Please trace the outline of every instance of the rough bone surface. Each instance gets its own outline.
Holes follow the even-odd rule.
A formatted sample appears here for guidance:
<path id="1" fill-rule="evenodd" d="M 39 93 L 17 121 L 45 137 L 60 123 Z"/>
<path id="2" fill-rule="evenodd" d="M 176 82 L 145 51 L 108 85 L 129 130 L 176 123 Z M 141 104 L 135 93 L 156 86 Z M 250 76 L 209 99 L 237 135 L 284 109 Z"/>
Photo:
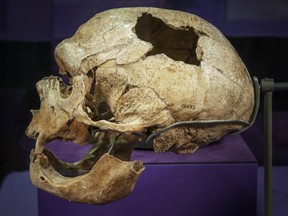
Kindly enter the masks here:
<path id="1" fill-rule="evenodd" d="M 34 162 L 30 164 L 30 172 L 32 172 L 31 179 L 34 184 L 38 187 L 53 194 L 69 200 L 71 201 L 92 204 L 103 204 L 117 200 L 122 198 L 132 191 L 139 176 L 143 170 L 143 166 L 140 161 L 130 162 L 125 162 L 105 153 L 92 168 L 90 172 L 86 174 L 72 178 L 61 176 L 51 165 L 47 157 L 43 154 L 36 154 L 32 151 L 30 160 Z"/>
<path id="2" fill-rule="evenodd" d="M 110 10 L 97 14 L 80 27 L 72 37 L 62 41 L 55 49 L 55 58 L 62 74 L 70 78 L 70 83 L 66 84 L 58 77 L 47 77 L 37 83 L 37 89 L 40 95 L 41 105 L 40 109 L 33 112 L 33 118 L 27 130 L 27 135 L 36 139 L 36 146 L 33 158 L 44 157 L 42 152 L 46 143 L 53 139 L 69 140 L 80 144 L 93 143 L 96 149 L 109 149 L 113 142 L 117 142 L 119 134 L 123 134 L 119 146 L 123 145 L 130 148 L 135 139 L 126 138 L 135 133 L 147 136 L 156 131 L 178 122 L 187 121 L 210 120 L 240 120 L 249 122 L 254 108 L 254 95 L 253 84 L 245 66 L 233 47 L 217 28 L 199 17 L 185 12 L 153 8 L 121 8 Z M 154 141 L 154 148 L 156 152 L 172 151 L 183 154 L 195 152 L 198 148 L 218 140 L 229 133 L 243 129 L 243 124 L 227 124 L 184 126 L 173 128 L 161 134 Z M 34 184 L 64 198 L 79 201 L 76 195 L 72 195 L 66 191 L 59 193 L 58 185 L 52 178 L 56 179 L 54 169 L 45 170 L 46 179 L 50 178 L 48 187 L 38 176 L 45 168 L 33 159 L 31 173 Z M 108 131 L 104 138 L 110 142 L 105 143 L 97 131 Z M 94 158 L 96 164 L 100 162 L 99 151 Z M 98 175 L 93 165 L 89 175 Z M 101 203 L 89 197 L 87 203 Z M 114 197 L 122 197 L 130 193 L 126 191 Z M 114 201 L 116 198 L 104 198 L 105 202 Z M 117 191 L 114 186 L 106 184 L 109 189 Z M 80 177 L 74 177 L 70 181 L 78 181 Z M 141 173 L 142 168 L 138 168 L 136 173 Z M 93 185 L 90 189 L 98 192 Z M 127 158 L 118 154 L 118 158 Z M 100 177 L 94 181 L 102 181 Z M 66 163 L 56 162 L 61 165 Z M 57 179 L 62 179 L 60 174 Z"/>

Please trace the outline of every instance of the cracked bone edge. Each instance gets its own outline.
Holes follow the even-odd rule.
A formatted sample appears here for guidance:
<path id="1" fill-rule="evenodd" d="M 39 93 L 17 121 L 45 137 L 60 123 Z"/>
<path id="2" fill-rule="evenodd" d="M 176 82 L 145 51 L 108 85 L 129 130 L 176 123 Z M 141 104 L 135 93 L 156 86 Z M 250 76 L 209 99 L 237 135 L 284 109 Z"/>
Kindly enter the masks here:
<path id="1" fill-rule="evenodd" d="M 73 202 L 76 202 L 92 204 L 104 204 L 118 200 L 126 196 L 132 192 L 138 178 L 144 169 L 143 163 L 140 161 L 124 162 L 113 156 L 105 153 L 93 167 L 90 172 L 81 176 L 71 177 L 65 177 L 61 175 L 53 168 L 48 159 L 43 153 L 36 153 L 33 149 L 30 156 L 31 163 L 30 164 L 30 177 L 33 184 L 39 188 L 45 191 L 53 194 Z"/>

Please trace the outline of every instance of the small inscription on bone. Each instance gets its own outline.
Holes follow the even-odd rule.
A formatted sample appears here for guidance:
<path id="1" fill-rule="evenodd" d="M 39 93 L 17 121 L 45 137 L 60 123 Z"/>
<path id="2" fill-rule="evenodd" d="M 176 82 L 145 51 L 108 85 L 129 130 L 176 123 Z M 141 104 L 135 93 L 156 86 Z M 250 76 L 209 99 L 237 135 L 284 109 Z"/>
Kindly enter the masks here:
<path id="1" fill-rule="evenodd" d="M 181 108 L 190 109 L 195 109 L 195 105 L 189 104 L 183 104 L 182 103 Z"/>

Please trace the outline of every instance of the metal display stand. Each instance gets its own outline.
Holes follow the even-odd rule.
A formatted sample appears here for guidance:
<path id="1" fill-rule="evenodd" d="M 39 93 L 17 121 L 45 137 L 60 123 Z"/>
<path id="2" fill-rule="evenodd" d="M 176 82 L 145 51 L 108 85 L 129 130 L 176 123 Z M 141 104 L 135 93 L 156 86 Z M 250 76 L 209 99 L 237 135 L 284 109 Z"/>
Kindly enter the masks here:
<path id="1" fill-rule="evenodd" d="M 238 120 L 205 120 L 177 122 L 150 135 L 146 140 L 144 144 L 140 148 L 152 148 L 152 143 L 154 138 L 155 138 L 165 131 L 175 127 L 182 126 L 208 125 L 225 124 L 237 124 L 246 126 L 243 130 L 238 132 L 246 130 L 253 125 L 257 115 L 260 103 L 260 90 L 263 94 L 264 98 L 263 102 L 264 110 L 264 136 L 265 140 L 264 147 L 264 216 L 272 216 L 272 98 L 273 92 L 280 91 L 288 91 L 288 82 L 275 83 L 273 79 L 266 78 L 261 80 L 261 84 L 259 85 L 257 77 L 253 77 L 254 84 L 255 102 L 255 107 L 252 116 L 251 120 L 249 122 Z"/>
<path id="2" fill-rule="evenodd" d="M 288 91 L 288 82 L 280 83 L 274 83 L 273 79 L 267 79 L 261 79 L 261 88 L 264 98 L 264 134 L 265 138 L 264 151 L 264 216 L 272 216 L 272 97 L 274 91 Z"/>

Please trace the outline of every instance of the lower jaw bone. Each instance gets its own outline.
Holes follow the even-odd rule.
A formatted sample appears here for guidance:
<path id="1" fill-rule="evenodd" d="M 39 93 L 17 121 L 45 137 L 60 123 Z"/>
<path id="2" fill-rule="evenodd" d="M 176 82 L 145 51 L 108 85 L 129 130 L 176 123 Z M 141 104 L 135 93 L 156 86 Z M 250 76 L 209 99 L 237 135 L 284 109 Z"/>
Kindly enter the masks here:
<path id="1" fill-rule="evenodd" d="M 95 163 L 89 173 L 80 176 L 72 177 L 65 177 L 61 175 L 53 168 L 48 159 L 43 153 L 36 153 L 33 149 L 30 156 L 30 175 L 32 183 L 39 188 L 43 190 L 73 202 L 78 202 L 92 204 L 104 204 L 118 200 L 126 196 L 133 191 L 137 179 L 144 169 L 144 167 L 141 161 L 126 162 L 106 153 Z"/>

